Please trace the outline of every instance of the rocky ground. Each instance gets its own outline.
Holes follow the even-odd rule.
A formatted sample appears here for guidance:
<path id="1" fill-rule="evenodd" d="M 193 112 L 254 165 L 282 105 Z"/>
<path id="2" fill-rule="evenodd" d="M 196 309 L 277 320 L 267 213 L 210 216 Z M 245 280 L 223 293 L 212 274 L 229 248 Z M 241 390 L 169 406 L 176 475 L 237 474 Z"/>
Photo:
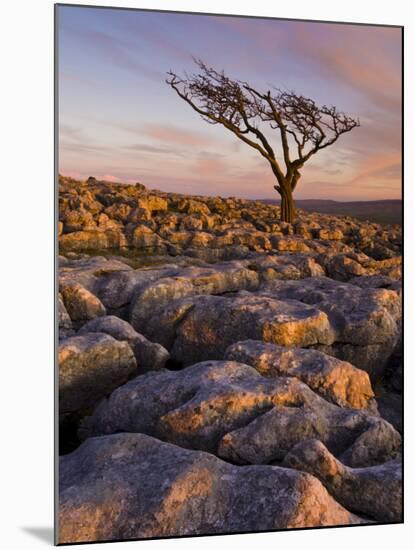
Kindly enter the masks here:
<path id="1" fill-rule="evenodd" d="M 402 418 L 401 283 L 401 228 L 299 211 L 296 224 L 279 223 L 279 207 L 257 201 L 189 196 L 148 190 L 142 185 L 121 185 L 90 179 L 84 183 L 61 177 L 59 193 L 59 349 L 60 467 L 60 542 L 71 542 L 268 530 L 301 527 L 402 521 L 401 450 Z"/>

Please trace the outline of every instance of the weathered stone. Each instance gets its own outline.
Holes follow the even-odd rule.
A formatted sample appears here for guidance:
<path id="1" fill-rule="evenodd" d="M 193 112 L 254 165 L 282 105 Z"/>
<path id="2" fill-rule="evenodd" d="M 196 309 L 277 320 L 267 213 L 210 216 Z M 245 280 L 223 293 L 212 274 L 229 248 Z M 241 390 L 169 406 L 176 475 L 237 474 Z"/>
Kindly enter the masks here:
<path id="1" fill-rule="evenodd" d="M 395 429 L 402 433 L 403 431 L 403 401 L 402 397 L 401 392 L 394 392 L 389 390 L 381 395 L 377 398 L 379 412 L 383 418 L 393 425 Z"/>
<path id="2" fill-rule="evenodd" d="M 62 235 L 59 239 L 59 246 L 61 250 L 68 251 L 78 251 L 95 250 L 125 247 L 127 244 L 125 236 L 121 231 L 107 230 L 106 232 L 95 230 L 79 231 Z"/>
<path id="3" fill-rule="evenodd" d="M 95 282 L 92 287 L 94 292 L 108 309 L 116 310 L 130 303 L 135 293 L 142 287 L 156 280 L 176 274 L 179 271 L 177 266 L 173 266 L 150 269 L 144 269 L 114 272 L 100 277 Z"/>
<path id="4" fill-rule="evenodd" d="M 142 225 L 138 225 L 133 231 L 131 239 L 131 245 L 136 248 L 143 249 L 165 249 L 165 245 L 163 239 L 148 227 Z"/>
<path id="5" fill-rule="evenodd" d="M 305 239 L 295 236 L 286 237 L 288 236 L 281 237 L 277 236 L 272 236 L 270 240 L 272 245 L 274 249 L 281 251 L 298 252 L 308 252 L 311 250 L 307 244 L 304 240 Z"/>
<path id="6" fill-rule="evenodd" d="M 344 236 L 341 230 L 337 229 L 335 229 L 321 228 L 319 231 L 318 238 L 324 240 L 341 240 L 345 237 Z"/>
<path id="7" fill-rule="evenodd" d="M 274 402 L 273 408 L 258 417 L 245 426 L 228 433 L 223 437 L 218 449 L 218 455 L 233 462 L 263 464 L 282 460 L 292 447 L 301 441 L 314 438 L 323 442 L 331 452 L 346 464 L 353 467 L 361 467 L 382 463 L 395 457 L 400 451 L 401 439 L 399 433 L 387 422 L 362 410 L 341 408 L 326 401 L 318 396 L 303 384 L 291 391 L 291 402 Z"/>
<path id="8" fill-rule="evenodd" d="M 112 205 L 109 207 L 105 208 L 105 212 L 110 218 L 123 223 L 124 224 L 126 223 L 132 210 L 131 206 L 125 203 L 118 203 Z"/>
<path id="9" fill-rule="evenodd" d="M 92 230 L 96 229 L 96 224 L 92 214 L 86 210 L 81 208 L 77 210 L 70 210 L 66 212 L 63 219 L 64 225 L 64 232 L 67 233 L 86 230 Z"/>
<path id="10" fill-rule="evenodd" d="M 225 359 L 247 364 L 252 366 L 261 374 L 268 377 L 293 376 L 303 381 L 317 393 L 329 401 L 344 407 L 375 409 L 374 393 L 372 389 L 368 374 L 348 363 L 312 349 L 288 348 L 260 341 L 246 340 L 232 345 L 226 350 Z"/>
<path id="11" fill-rule="evenodd" d="M 74 284 L 69 286 L 62 286 L 61 291 L 62 297 L 67 311 L 72 321 L 83 322 L 106 314 L 106 309 L 99 299 L 80 284 Z"/>
<path id="12" fill-rule="evenodd" d="M 358 286 L 362 288 L 382 288 L 386 289 L 393 290 L 400 294 L 402 289 L 402 285 L 401 281 L 396 280 L 386 275 L 368 275 L 364 276 L 359 276 L 351 278 L 348 282 L 350 284 Z"/>
<path id="13" fill-rule="evenodd" d="M 147 201 L 148 209 L 152 212 L 156 211 L 157 212 L 165 211 L 168 210 L 168 204 L 167 200 L 157 195 L 153 194 L 152 194 L 148 196 Z"/>
<path id="14" fill-rule="evenodd" d="M 207 453 L 185 450 L 141 434 L 118 434 L 110 436 L 90 439 L 74 452 L 61 458 L 60 464 L 59 527 L 59 543 L 106 541 L 110 540 L 257 531 L 303 527 L 347 525 L 365 522 L 342 507 L 330 496 L 319 481 L 311 475 L 291 469 L 267 466 L 249 466 L 242 469 L 226 463 Z"/>
<path id="15" fill-rule="evenodd" d="M 296 378 L 283 377 L 272 379 L 263 377 L 253 368 L 247 365 L 230 361 L 206 361 L 176 372 L 166 371 L 139 376 L 116 390 L 98 406 L 91 417 L 85 418 L 79 433 L 82 438 L 121 432 L 138 432 L 148 434 L 184 447 L 208 451 L 238 463 L 266 463 L 279 460 L 299 441 L 316 436 L 325 442 L 334 453 L 344 456 L 347 464 L 354 465 L 374 464 L 392 458 L 401 443 L 400 435 L 384 420 L 365 411 L 342 408 L 327 402 Z"/>
<path id="16" fill-rule="evenodd" d="M 381 374 L 395 346 L 399 332 L 399 323 L 401 316 L 401 300 L 397 293 L 391 290 L 370 288 L 363 288 L 322 277 L 318 278 L 314 277 L 297 281 L 285 281 L 277 280 L 267 281 L 262 287 L 261 294 L 281 300 L 292 299 L 314 306 L 328 315 L 330 324 L 335 334 L 332 343 L 336 342 L 332 348 L 325 346 L 320 350 L 345 360 L 366 371 L 375 378 Z"/>
<path id="17" fill-rule="evenodd" d="M 362 468 L 351 468 L 344 465 L 330 453 L 324 444 L 314 438 L 300 443 L 296 446 L 284 457 L 283 465 L 310 473 L 318 478 L 336 500 L 348 509 L 368 516 L 380 522 L 402 522 L 402 482 L 401 461 L 397 459 L 378 465 Z"/>
<path id="18" fill-rule="evenodd" d="M 332 255 L 324 254 L 318 255 L 318 260 L 324 267 L 329 277 L 339 281 L 347 281 L 353 277 L 358 277 L 366 274 L 367 272 L 366 268 L 354 257 L 348 254 L 336 254 Z"/>
<path id="19" fill-rule="evenodd" d="M 179 272 L 176 276 L 163 278 L 150 283 L 138 291 L 131 303 L 130 314 L 131 324 L 139 331 L 145 332 L 145 325 L 150 318 L 172 300 L 192 296 L 206 294 L 218 294 L 236 291 L 242 289 L 254 288 L 258 286 L 258 277 L 257 273 L 248 269 L 241 264 L 235 263 L 216 265 L 212 268 L 189 267 Z"/>
<path id="20" fill-rule="evenodd" d="M 108 259 L 102 256 L 94 256 L 80 255 L 69 251 L 66 256 L 64 264 L 59 263 L 59 282 L 61 286 L 68 286 L 79 283 L 90 291 L 94 293 L 94 285 L 99 278 L 115 272 L 126 271 L 132 271 L 131 267 L 125 263 L 118 260 Z"/>
<path id="21" fill-rule="evenodd" d="M 63 302 L 61 294 L 59 292 L 58 299 L 58 317 L 59 337 L 65 337 L 71 335 L 73 332 L 73 328 L 71 319 L 67 311 Z"/>
<path id="22" fill-rule="evenodd" d="M 70 337 L 60 342 L 59 349 L 59 407 L 62 414 L 69 413 L 85 409 L 90 409 L 101 399 L 117 387 L 126 382 L 130 375 L 136 371 L 136 361 L 132 350 L 127 342 L 119 342 L 107 334 L 95 333 L 90 333 L 85 335 Z"/>
<path id="23" fill-rule="evenodd" d="M 210 210 L 207 205 L 199 201 L 191 199 L 183 199 L 178 202 L 177 207 L 178 212 L 184 212 L 190 214 L 203 214 L 208 215 L 210 214 Z"/>
<path id="24" fill-rule="evenodd" d="M 126 221 L 130 223 L 132 223 L 136 224 L 149 221 L 152 218 L 150 210 L 147 208 L 140 208 L 138 207 L 131 210 Z"/>
<path id="25" fill-rule="evenodd" d="M 231 344 L 243 339 L 253 339 L 276 343 L 285 346 L 297 346 L 304 347 L 320 343 L 331 344 L 334 338 L 327 315 L 318 309 L 293 300 L 282 301 L 248 293 L 233 297 L 209 296 L 194 298 L 192 307 L 175 329 L 176 336 L 171 351 L 172 357 L 185 365 L 189 365 L 202 360 L 223 358 L 226 348 Z M 153 333 L 152 336 L 155 341 L 159 341 L 157 335 Z"/>
<path id="26" fill-rule="evenodd" d="M 150 342 L 142 335 L 136 332 L 130 324 L 125 321 L 114 316 L 104 316 L 86 323 L 77 334 L 85 334 L 91 332 L 98 332 L 108 334 L 117 340 L 121 341 L 125 341 L 129 343 L 134 352 L 138 367 L 140 373 L 151 370 L 158 370 L 164 367 L 170 356 L 167 350 L 157 343 Z"/>
<path id="27" fill-rule="evenodd" d="M 275 255 L 260 255 L 248 261 L 247 266 L 251 269 L 257 270 L 262 281 L 277 279 L 300 279 L 310 277 L 318 277 L 326 275 L 323 267 L 316 262 L 314 258 L 308 255 L 297 253 L 299 254 Z"/>

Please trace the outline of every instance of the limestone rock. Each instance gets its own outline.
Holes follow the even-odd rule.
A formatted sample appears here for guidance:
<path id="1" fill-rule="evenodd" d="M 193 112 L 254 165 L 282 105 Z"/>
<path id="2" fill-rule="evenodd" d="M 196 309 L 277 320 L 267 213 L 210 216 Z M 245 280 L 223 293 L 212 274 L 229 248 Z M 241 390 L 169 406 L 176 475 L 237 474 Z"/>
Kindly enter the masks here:
<path id="1" fill-rule="evenodd" d="M 58 318 L 59 336 L 64 337 L 68 336 L 73 332 L 73 328 L 71 319 L 67 311 L 63 302 L 61 294 L 59 292 L 58 299 Z"/>
<path id="2" fill-rule="evenodd" d="M 362 519 L 348 512 L 333 499 L 314 476 L 291 469 L 267 466 L 251 466 L 241 469 L 226 463 L 207 453 L 185 450 L 141 434 L 119 434 L 90 439 L 74 452 L 60 459 L 59 543 L 103 541 L 107 540 L 260 531 L 301 527 L 344 525 L 364 523 Z"/>
<path id="3" fill-rule="evenodd" d="M 341 361 L 333 357 L 311 349 L 288 348 L 260 341 L 246 340 L 232 345 L 226 350 L 225 359 L 252 365 L 261 375 L 271 377 L 292 376 L 301 380 L 317 393 L 329 401 L 343 407 L 375 409 L 374 393 L 367 373 L 355 367 L 347 362 Z"/>
<path id="4" fill-rule="evenodd" d="M 93 292 L 96 294 L 108 310 L 117 310 L 129 304 L 134 296 L 138 289 L 156 280 L 174 275 L 178 272 L 177 266 L 170 266 L 151 269 L 144 269 L 121 271 L 104 274 L 95 280 L 92 286 Z"/>
<path id="5" fill-rule="evenodd" d="M 324 240 L 342 240 L 344 236 L 341 230 L 337 229 L 321 228 L 319 231 L 318 238 Z"/>
<path id="6" fill-rule="evenodd" d="M 67 311 L 72 321 L 84 322 L 106 314 L 106 309 L 98 298 L 81 285 L 79 284 L 75 284 L 68 286 L 63 286 L 61 290 L 62 297 Z"/>
<path id="7" fill-rule="evenodd" d="M 303 384 L 291 391 L 292 401 L 275 403 L 274 407 L 245 426 L 228 433 L 223 437 L 218 449 L 218 455 L 233 462 L 263 464 L 283 460 L 284 456 L 299 442 L 313 438 L 317 439 L 324 443 L 332 453 L 349 466 L 360 467 L 379 464 L 395 457 L 400 452 L 401 438 L 398 432 L 387 422 L 362 410 L 341 408 L 326 401 L 318 396 Z"/>
<path id="8" fill-rule="evenodd" d="M 375 378 L 381 373 L 395 346 L 399 332 L 399 323 L 401 316 L 401 298 L 395 291 L 391 290 L 371 288 L 363 288 L 323 277 L 313 277 L 296 281 L 271 280 L 263 284 L 261 294 L 281 300 L 292 299 L 314 306 L 328 315 L 330 324 L 335 334 L 333 341 L 337 341 L 333 347 L 325 346 L 320 349 L 326 353 L 330 353 L 363 369 Z"/>
<path id="9" fill-rule="evenodd" d="M 97 333 L 89 333 L 84 335 L 70 337 L 60 342 L 58 355 L 59 365 L 59 405 L 61 414 L 74 412 L 84 409 L 90 409 L 102 398 L 108 394 L 114 389 L 124 383 L 136 370 L 136 361 L 132 350 L 127 342 L 119 342 L 107 334 Z"/>
<path id="10" fill-rule="evenodd" d="M 310 277 L 320 277 L 326 274 L 324 269 L 314 258 L 307 254 L 299 254 L 273 255 L 259 255 L 248 262 L 247 266 L 251 269 L 257 270 L 262 281 L 277 279 L 300 279 Z"/>
<path id="11" fill-rule="evenodd" d="M 83 438 L 120 432 L 134 432 L 145 433 L 184 447 L 213 452 L 236 463 L 266 463 L 282 459 L 287 452 L 300 441 L 317 436 L 338 456 L 342 456 L 348 465 L 370 465 L 390 459 L 399 449 L 401 437 L 386 421 L 363 410 L 341 408 L 326 401 L 297 379 L 284 377 L 273 379 L 263 377 L 250 366 L 230 361 L 206 361 L 176 372 L 166 371 L 139 376 L 117 389 L 97 407 L 92 416 L 84 419 L 79 435 Z"/>
<path id="12" fill-rule="evenodd" d="M 166 277 L 150 283 L 139 290 L 132 301 L 130 309 L 130 322 L 138 331 L 144 331 L 147 322 L 151 316 L 173 300 L 185 297 L 206 294 L 217 294 L 236 291 L 242 289 L 254 288 L 258 286 L 258 274 L 248 269 L 241 264 L 235 262 L 206 268 L 190 267 L 179 272 L 173 277 Z"/>
<path id="13" fill-rule="evenodd" d="M 59 248 L 64 251 L 83 251 L 104 249 L 125 247 L 127 244 L 125 236 L 122 232 L 118 230 L 109 229 L 105 231 L 93 230 L 84 230 L 62 235 L 59 239 Z"/>
<path id="14" fill-rule="evenodd" d="M 323 443 L 313 438 L 296 445 L 284 458 L 283 465 L 310 473 L 319 479 L 335 499 L 349 510 L 369 516 L 380 522 L 402 522 L 402 480 L 401 461 L 397 459 L 378 465 L 362 468 L 351 468 L 344 465 L 330 453 Z"/>
<path id="15" fill-rule="evenodd" d="M 270 238 L 273 248 L 279 251 L 300 252 L 308 252 L 311 250 L 303 238 L 298 237 L 294 236 L 289 237 L 285 236 L 282 237 L 276 236 Z"/>
<path id="16" fill-rule="evenodd" d="M 320 343 L 330 344 L 335 340 L 327 315 L 318 309 L 293 300 L 279 300 L 248 293 L 230 298 L 219 296 L 208 296 L 194 298 L 192 307 L 175 329 L 175 338 L 173 346 L 170 351 L 173 357 L 186 366 L 202 360 L 223 358 L 226 348 L 231 344 L 243 339 L 254 339 L 286 346 L 308 346 Z M 154 341 L 158 341 L 157 334 L 153 334 Z"/>
<path id="17" fill-rule="evenodd" d="M 98 332 L 108 334 L 117 340 L 128 342 L 134 352 L 138 367 L 140 373 L 151 370 L 158 370 L 164 367 L 170 356 L 167 350 L 157 343 L 151 342 L 141 334 L 137 333 L 129 323 L 115 316 L 104 316 L 88 322 L 79 330 L 78 334 L 86 334 L 90 332 Z"/>

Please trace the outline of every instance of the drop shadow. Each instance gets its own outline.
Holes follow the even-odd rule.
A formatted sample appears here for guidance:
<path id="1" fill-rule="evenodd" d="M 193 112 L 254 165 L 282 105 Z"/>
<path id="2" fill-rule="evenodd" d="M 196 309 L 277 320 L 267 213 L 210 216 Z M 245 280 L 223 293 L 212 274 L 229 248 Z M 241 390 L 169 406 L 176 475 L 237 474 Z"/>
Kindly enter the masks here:
<path id="1" fill-rule="evenodd" d="M 53 527 L 21 527 L 22 531 L 38 539 L 51 545 L 54 545 L 54 531 Z"/>

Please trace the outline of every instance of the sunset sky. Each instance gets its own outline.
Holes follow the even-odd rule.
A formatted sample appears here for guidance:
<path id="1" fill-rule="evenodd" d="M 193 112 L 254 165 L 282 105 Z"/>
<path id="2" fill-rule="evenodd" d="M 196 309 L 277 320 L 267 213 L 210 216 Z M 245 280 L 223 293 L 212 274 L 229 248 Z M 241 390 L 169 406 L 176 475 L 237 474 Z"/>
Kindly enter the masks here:
<path id="1" fill-rule="evenodd" d="M 272 86 L 297 92 L 312 98 L 320 104 L 335 105 L 341 110 L 360 119 L 361 127 L 341 137 L 336 144 L 315 155 L 304 167 L 295 197 L 304 199 L 365 200 L 401 198 L 401 30 L 397 28 L 149 12 L 60 6 L 58 19 L 59 89 L 59 173 L 83 179 L 89 176 L 115 181 L 144 183 L 147 187 L 186 193 L 254 198 L 279 198 L 273 189 L 275 181 L 268 164 L 260 155 L 222 127 L 206 124 L 165 82 L 166 72 L 171 69 L 180 74 L 194 71 L 193 55 L 236 79 L 244 80 L 265 91 Z M 271 130 L 268 135 L 277 146 L 276 131 Z"/>

